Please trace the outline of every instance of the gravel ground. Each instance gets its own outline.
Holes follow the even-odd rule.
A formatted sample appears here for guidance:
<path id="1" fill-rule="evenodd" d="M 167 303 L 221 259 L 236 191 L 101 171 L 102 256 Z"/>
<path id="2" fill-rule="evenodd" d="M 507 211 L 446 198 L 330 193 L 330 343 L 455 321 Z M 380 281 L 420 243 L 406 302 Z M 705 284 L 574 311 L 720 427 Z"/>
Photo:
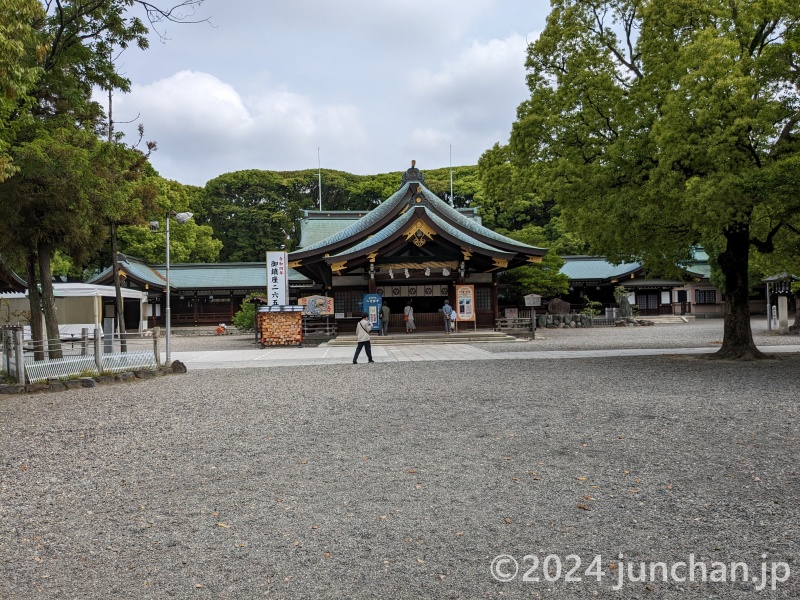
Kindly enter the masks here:
<path id="1" fill-rule="evenodd" d="M 706 361 L 688 357 L 609 358 L 538 362 L 520 361 L 427 362 L 237 370 L 212 370 L 56 394 L 0 398 L 0 598 L 558 598 L 800 598 L 800 410 L 797 393 L 800 354 L 771 360 L 745 363 Z M 763 560 L 788 564 L 790 579 L 758 593 L 755 583 L 660 581 L 631 582 L 641 563 L 687 561 L 692 553 L 696 563 L 743 561 L 759 579 Z M 514 581 L 503 584 L 491 576 L 490 563 L 497 554 L 513 555 L 521 567 Z M 541 566 L 530 573 L 543 581 L 522 582 L 533 561 L 548 562 L 554 579 L 557 556 L 564 567 L 558 582 L 545 581 Z M 584 573 L 598 553 L 602 580 Z M 575 343 L 572 332 L 547 332 L 548 342 L 559 339 Z M 580 556 L 579 581 L 563 581 L 575 561 Z M 621 330 L 634 336 L 668 327 Z M 616 592 L 620 569 L 626 576 Z"/>

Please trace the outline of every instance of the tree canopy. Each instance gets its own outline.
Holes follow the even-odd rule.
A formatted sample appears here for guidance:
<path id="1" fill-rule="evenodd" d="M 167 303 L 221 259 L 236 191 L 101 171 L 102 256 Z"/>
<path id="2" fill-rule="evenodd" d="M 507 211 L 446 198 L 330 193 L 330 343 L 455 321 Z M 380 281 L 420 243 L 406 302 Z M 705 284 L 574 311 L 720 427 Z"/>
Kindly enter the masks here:
<path id="1" fill-rule="evenodd" d="M 606 0 L 554 0 L 545 30 L 527 52 L 529 98 L 519 108 L 508 148 L 494 148 L 482 158 L 500 177 L 508 169 L 515 200 L 532 206 L 553 201 L 566 221 L 593 250 L 616 261 L 641 260 L 648 267 L 667 275 L 691 257 L 692 247 L 700 243 L 715 257 L 725 298 L 725 335 L 718 357 L 758 357 L 749 323 L 748 259 L 750 251 L 769 253 L 795 230 L 793 224 L 800 209 L 798 135 L 800 116 L 800 5 L 790 0 Z"/>
<path id="2" fill-rule="evenodd" d="M 319 209 L 319 171 L 311 170 L 281 172 L 261 170 L 247 170 L 223 174 L 207 183 L 204 194 L 195 198 L 191 205 L 198 223 L 211 225 L 215 236 L 224 243 L 218 259 L 223 262 L 264 260 L 264 251 L 284 248 L 288 251 L 294 250 L 299 242 L 301 211 Z M 364 176 L 330 170 L 322 170 L 322 210 L 371 210 L 396 192 L 401 184 L 401 172 Z M 456 206 L 469 206 L 479 191 L 476 167 L 455 167 L 453 171 L 453 195 Z M 443 199 L 450 199 L 449 169 L 436 169 L 425 172 L 426 186 Z"/>
<path id="3" fill-rule="evenodd" d="M 0 130 L 0 183 L 15 172 L 9 151 L 10 147 L 14 140 L 14 127 L 12 127 L 12 116 L 25 110 L 31 104 L 29 94 L 42 72 L 41 64 L 46 50 L 45 40 L 38 27 L 45 15 L 41 3 L 37 0 L 0 1 L 0 122 L 3 126 Z"/>

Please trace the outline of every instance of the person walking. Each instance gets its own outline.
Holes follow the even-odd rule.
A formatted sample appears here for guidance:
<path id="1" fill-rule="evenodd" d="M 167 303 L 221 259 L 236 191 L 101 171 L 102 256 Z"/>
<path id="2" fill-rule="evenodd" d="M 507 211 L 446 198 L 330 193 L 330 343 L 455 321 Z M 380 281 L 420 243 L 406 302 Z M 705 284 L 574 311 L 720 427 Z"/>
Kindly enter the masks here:
<path id="1" fill-rule="evenodd" d="M 363 347 L 365 349 L 369 364 L 374 362 L 371 352 L 371 341 L 370 332 L 372 328 L 372 323 L 370 322 L 368 313 L 364 313 L 362 320 L 360 320 L 356 326 L 356 330 L 358 343 L 353 360 L 353 364 L 357 364 L 357 360 Z"/>
<path id="2" fill-rule="evenodd" d="M 404 319 L 407 333 L 411 333 L 415 330 L 414 315 L 414 311 L 412 305 L 412 301 L 408 300 L 406 305 L 404 309 Z"/>
<path id="3" fill-rule="evenodd" d="M 381 336 L 388 336 L 388 332 L 390 315 L 390 309 L 386 303 L 383 303 L 381 310 Z"/>
<path id="4" fill-rule="evenodd" d="M 452 306 L 449 304 L 449 300 L 445 298 L 444 305 L 442 309 L 446 335 L 451 333 L 451 318 L 453 310 Z"/>

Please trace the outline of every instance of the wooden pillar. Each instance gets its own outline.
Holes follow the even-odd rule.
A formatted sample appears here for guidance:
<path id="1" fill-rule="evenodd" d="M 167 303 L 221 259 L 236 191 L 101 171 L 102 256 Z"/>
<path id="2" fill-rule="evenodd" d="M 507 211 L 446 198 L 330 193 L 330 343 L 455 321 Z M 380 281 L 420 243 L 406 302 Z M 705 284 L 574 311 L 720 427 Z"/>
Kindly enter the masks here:
<path id="1" fill-rule="evenodd" d="M 493 323 L 496 323 L 498 318 L 500 317 L 499 312 L 498 287 L 497 277 L 497 273 L 493 272 L 492 275 L 491 300 L 491 303 L 493 315 Z"/>
<path id="2" fill-rule="evenodd" d="M 193 320 L 194 324 L 197 324 L 198 320 L 198 296 L 196 291 L 194 292 L 193 293 Z"/>
<path id="3" fill-rule="evenodd" d="M 233 319 L 234 313 L 234 295 L 233 290 L 231 290 L 229 296 L 229 321 L 231 324 Z"/>

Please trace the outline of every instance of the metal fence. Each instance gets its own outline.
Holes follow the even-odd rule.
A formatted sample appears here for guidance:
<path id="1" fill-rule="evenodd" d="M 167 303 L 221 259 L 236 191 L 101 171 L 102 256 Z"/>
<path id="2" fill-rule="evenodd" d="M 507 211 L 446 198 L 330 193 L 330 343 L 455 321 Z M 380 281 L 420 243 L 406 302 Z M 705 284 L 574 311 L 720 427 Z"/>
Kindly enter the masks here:
<path id="1" fill-rule="evenodd" d="M 160 336 L 157 327 L 149 335 L 129 334 L 125 336 L 103 335 L 99 329 L 91 333 L 85 328 L 80 337 L 60 342 L 60 350 L 57 345 L 39 341 L 23 340 L 22 327 L 2 327 L 2 365 L 8 376 L 20 383 L 26 382 L 35 383 L 54 378 L 63 379 L 79 375 L 92 376 L 105 373 L 109 374 L 155 368 L 159 366 L 159 352 Z"/>

